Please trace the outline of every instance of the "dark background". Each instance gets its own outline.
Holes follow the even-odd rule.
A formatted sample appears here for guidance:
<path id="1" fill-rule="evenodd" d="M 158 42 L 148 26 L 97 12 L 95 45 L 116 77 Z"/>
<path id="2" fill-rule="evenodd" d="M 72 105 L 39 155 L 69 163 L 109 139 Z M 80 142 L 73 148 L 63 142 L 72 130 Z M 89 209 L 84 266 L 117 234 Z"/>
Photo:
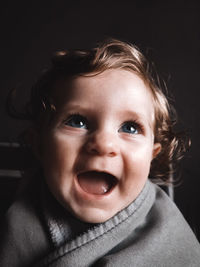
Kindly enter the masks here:
<path id="1" fill-rule="evenodd" d="M 5 104 L 8 91 L 14 87 L 18 87 L 20 104 L 29 96 L 29 89 L 43 68 L 49 64 L 52 53 L 59 49 L 72 48 L 86 48 L 91 46 L 97 41 L 109 36 L 121 39 L 136 44 L 148 58 L 154 62 L 162 78 L 166 81 L 167 85 L 175 100 L 174 105 L 176 106 L 181 123 L 189 130 L 192 141 L 192 146 L 182 165 L 182 184 L 175 191 L 175 199 L 177 204 L 190 224 L 197 229 L 200 224 L 199 216 L 200 190 L 200 164 L 199 159 L 200 137 L 199 139 L 200 129 L 199 123 L 200 119 L 199 105 L 200 85 L 199 79 L 200 75 L 200 6 L 197 1 L 146 1 L 142 0 L 134 1 L 123 0 L 79 1 L 74 0 L 40 1 L 14 1 L 5 1 L 0 7 L 0 68 L 1 72 L 0 87 L 0 142 L 15 142 L 19 133 L 25 127 L 24 123 L 9 118 L 5 111 Z"/>

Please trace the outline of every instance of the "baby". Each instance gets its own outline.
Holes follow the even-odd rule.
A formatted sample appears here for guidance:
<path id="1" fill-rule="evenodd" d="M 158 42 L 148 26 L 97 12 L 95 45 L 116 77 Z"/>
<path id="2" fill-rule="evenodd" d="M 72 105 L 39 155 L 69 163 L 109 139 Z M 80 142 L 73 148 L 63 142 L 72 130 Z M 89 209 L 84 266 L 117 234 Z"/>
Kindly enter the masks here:
<path id="1" fill-rule="evenodd" d="M 172 130 L 174 122 L 170 116 L 170 107 L 166 98 L 152 78 L 147 61 L 135 46 L 117 40 L 109 39 L 90 50 L 61 51 L 57 53 L 53 59 L 52 65 L 41 77 L 32 89 L 32 94 L 27 110 L 26 117 L 32 121 L 32 127 L 29 131 L 29 139 L 39 164 L 39 171 L 30 178 L 7 213 L 2 229 L 0 255 L 0 267 L 44 266 L 138 266 L 200 266 L 200 249 L 198 241 L 175 205 L 163 191 L 155 183 L 168 183 L 172 164 L 184 149 L 183 144 Z"/>

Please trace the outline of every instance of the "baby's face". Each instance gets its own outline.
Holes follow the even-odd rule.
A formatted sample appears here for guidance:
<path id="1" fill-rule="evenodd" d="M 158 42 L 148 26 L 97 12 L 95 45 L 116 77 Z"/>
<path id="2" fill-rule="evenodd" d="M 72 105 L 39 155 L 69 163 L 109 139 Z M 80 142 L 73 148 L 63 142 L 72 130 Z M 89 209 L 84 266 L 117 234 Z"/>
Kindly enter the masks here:
<path id="1" fill-rule="evenodd" d="M 55 93 L 57 112 L 49 128 L 44 131 L 41 158 L 47 183 L 51 191 L 57 200 L 68 210 L 78 218 L 86 222 L 97 223 L 106 221 L 128 205 L 136 198 L 141 191 L 147 179 L 152 158 L 159 152 L 160 144 L 154 144 L 153 126 L 154 122 L 154 110 L 150 93 L 141 79 L 132 72 L 124 70 L 109 70 L 92 77 L 81 77 L 75 78 L 70 81 L 64 81 L 57 83 Z"/>

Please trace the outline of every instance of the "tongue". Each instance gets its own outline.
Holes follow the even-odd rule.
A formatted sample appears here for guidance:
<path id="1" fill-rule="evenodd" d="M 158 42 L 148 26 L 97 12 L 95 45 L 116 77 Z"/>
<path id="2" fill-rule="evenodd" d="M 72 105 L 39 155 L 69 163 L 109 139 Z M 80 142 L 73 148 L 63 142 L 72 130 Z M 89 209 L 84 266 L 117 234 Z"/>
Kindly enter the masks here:
<path id="1" fill-rule="evenodd" d="M 111 176 L 109 174 L 98 172 L 85 172 L 87 173 L 83 173 L 78 176 L 78 180 L 81 187 L 84 191 L 91 194 L 102 195 L 109 191 L 112 186 Z"/>

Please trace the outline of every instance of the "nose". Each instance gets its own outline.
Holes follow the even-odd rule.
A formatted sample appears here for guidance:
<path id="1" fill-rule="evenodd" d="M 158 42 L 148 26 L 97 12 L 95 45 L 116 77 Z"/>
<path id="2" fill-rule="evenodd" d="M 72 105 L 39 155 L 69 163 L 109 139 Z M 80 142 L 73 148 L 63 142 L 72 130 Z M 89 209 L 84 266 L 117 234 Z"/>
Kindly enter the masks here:
<path id="1" fill-rule="evenodd" d="M 88 141 L 86 145 L 86 149 L 88 153 L 95 155 L 105 156 L 114 157 L 118 155 L 119 151 L 119 146 L 117 140 L 116 141 L 117 138 L 118 137 L 113 134 L 106 132 L 98 132 L 94 133 L 90 136 Z"/>

